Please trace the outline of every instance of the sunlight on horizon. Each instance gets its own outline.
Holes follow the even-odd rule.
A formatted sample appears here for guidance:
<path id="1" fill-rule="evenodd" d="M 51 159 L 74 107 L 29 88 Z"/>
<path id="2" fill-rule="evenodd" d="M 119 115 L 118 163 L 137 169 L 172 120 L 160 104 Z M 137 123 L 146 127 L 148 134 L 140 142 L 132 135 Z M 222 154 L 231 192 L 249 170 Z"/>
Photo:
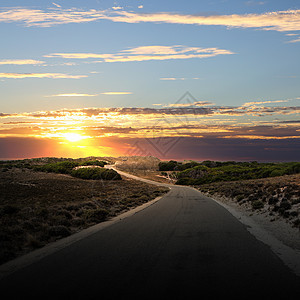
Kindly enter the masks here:
<path id="1" fill-rule="evenodd" d="M 70 142 L 77 142 L 82 140 L 88 138 L 88 137 L 80 135 L 81 134 L 68 132 L 66 133 L 65 134 L 64 132 L 63 137 Z"/>

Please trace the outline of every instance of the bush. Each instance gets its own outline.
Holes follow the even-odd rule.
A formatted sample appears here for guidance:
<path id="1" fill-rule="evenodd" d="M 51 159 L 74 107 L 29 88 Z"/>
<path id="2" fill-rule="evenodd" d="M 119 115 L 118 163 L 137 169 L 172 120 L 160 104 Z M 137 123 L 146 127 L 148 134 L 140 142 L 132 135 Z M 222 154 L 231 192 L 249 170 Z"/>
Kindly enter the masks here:
<path id="1" fill-rule="evenodd" d="M 70 161 L 64 161 L 60 162 L 54 163 L 49 163 L 44 165 L 38 166 L 34 166 L 34 170 L 39 171 L 51 173 L 56 173 L 67 174 L 71 173 L 72 169 L 78 166 L 79 166 L 79 164 L 78 162 Z"/>
<path id="2" fill-rule="evenodd" d="M 188 164 L 176 165 L 174 168 L 175 161 L 170 161 L 167 163 L 161 163 L 160 169 L 163 168 L 168 168 L 172 166 L 173 170 L 182 170 L 177 175 L 177 179 L 189 178 L 194 179 L 193 184 L 201 184 L 225 181 L 232 181 L 263 178 L 287 175 L 292 174 L 296 174 L 300 172 L 300 163 L 290 162 L 292 163 L 268 163 L 246 162 L 235 162 L 231 161 L 225 162 L 221 162 L 205 161 L 200 164 L 198 163 L 192 165 Z M 190 184 L 188 180 L 184 179 L 178 184 Z"/>
<path id="3" fill-rule="evenodd" d="M 83 179 L 100 180 L 121 180 L 121 176 L 115 171 L 111 169 L 106 169 L 98 167 L 91 167 L 89 168 L 81 168 L 74 170 L 71 172 L 71 176 Z"/>
<path id="4" fill-rule="evenodd" d="M 100 208 L 98 209 L 92 210 L 87 212 L 86 215 L 86 219 L 87 219 L 92 222 L 100 222 L 104 221 L 107 217 L 109 213 L 107 210 Z"/>
<path id="5" fill-rule="evenodd" d="M 291 205 L 288 201 L 284 200 L 281 202 L 279 207 L 285 210 L 287 210 L 291 208 Z"/>
<path id="6" fill-rule="evenodd" d="M 87 161 L 86 161 L 82 163 L 81 162 L 81 166 L 91 166 L 91 165 L 103 167 L 108 163 L 104 161 L 94 160 L 89 160 Z"/>
<path id="7" fill-rule="evenodd" d="M 170 160 L 169 162 L 160 162 L 159 165 L 159 171 L 174 171 L 174 170 L 177 166 L 178 165 L 177 161 Z"/>
<path id="8" fill-rule="evenodd" d="M 252 208 L 255 209 L 260 209 L 264 207 L 264 203 L 260 200 L 255 200 L 257 201 L 253 201 L 252 204 Z"/>

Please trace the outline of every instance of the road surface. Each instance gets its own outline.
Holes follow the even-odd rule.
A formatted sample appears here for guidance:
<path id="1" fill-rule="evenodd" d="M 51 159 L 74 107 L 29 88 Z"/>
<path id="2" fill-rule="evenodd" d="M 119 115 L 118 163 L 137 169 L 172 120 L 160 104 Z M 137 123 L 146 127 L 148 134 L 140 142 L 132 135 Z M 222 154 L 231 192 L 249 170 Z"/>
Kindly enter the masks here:
<path id="1" fill-rule="evenodd" d="M 0 282 L 1 295 L 8 293 L 6 299 L 24 299 L 28 296 L 34 299 L 180 299 L 223 297 L 230 296 L 242 299 L 246 297 L 265 297 L 269 299 L 290 299 L 300 295 L 300 279 L 265 245 L 248 232 L 247 228 L 228 212 L 225 208 L 191 188 L 180 186 L 173 186 L 170 191 L 160 200 L 131 216 L 104 228 L 61 249 L 3 278 Z"/>

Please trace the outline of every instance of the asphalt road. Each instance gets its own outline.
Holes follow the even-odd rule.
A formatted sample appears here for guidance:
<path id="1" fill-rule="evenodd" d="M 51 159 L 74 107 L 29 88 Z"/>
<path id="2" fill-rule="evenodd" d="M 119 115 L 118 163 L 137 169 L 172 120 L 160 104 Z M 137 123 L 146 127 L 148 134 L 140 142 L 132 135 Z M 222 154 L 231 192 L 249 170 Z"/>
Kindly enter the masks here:
<path id="1" fill-rule="evenodd" d="M 230 296 L 241 299 L 245 297 L 265 297 L 269 299 L 292 299 L 300 294 L 300 278 L 293 274 L 269 248 L 250 234 L 244 226 L 224 208 L 195 190 L 188 187 L 174 186 L 169 193 L 160 200 L 130 217 L 124 219 L 43 258 L 11 274 L 0 281 L 1 294 L 7 294 L 6 299 L 24 299 L 28 296 L 32 299 L 170 299 L 212 298 L 218 299 Z"/>

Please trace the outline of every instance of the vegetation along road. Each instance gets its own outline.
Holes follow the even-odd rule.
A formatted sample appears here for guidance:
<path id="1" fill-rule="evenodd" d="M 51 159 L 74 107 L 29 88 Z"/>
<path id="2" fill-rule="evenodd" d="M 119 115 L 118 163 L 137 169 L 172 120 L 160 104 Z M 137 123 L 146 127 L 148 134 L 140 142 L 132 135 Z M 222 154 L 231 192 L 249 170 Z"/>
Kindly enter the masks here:
<path id="1" fill-rule="evenodd" d="M 300 293 L 300 279 L 271 251 L 270 247 L 258 240 L 230 213 L 216 202 L 190 187 L 172 185 L 169 193 L 131 216 L 112 223 L 92 233 L 62 247 L 58 247 L 48 255 L 44 255 L 33 263 L 26 265 L 3 277 L 0 282 L 1 291 L 12 299 L 21 299 L 27 296 L 36 299 L 97 299 L 101 297 L 108 299 L 128 298 L 137 299 L 157 298 L 162 299 L 186 299 L 193 296 L 207 295 L 212 296 L 221 295 L 241 297 L 246 296 L 265 296 L 269 299 L 287 299 Z M 123 176 L 127 174 L 117 171 Z M 154 183 L 166 186 L 162 183 Z"/>

